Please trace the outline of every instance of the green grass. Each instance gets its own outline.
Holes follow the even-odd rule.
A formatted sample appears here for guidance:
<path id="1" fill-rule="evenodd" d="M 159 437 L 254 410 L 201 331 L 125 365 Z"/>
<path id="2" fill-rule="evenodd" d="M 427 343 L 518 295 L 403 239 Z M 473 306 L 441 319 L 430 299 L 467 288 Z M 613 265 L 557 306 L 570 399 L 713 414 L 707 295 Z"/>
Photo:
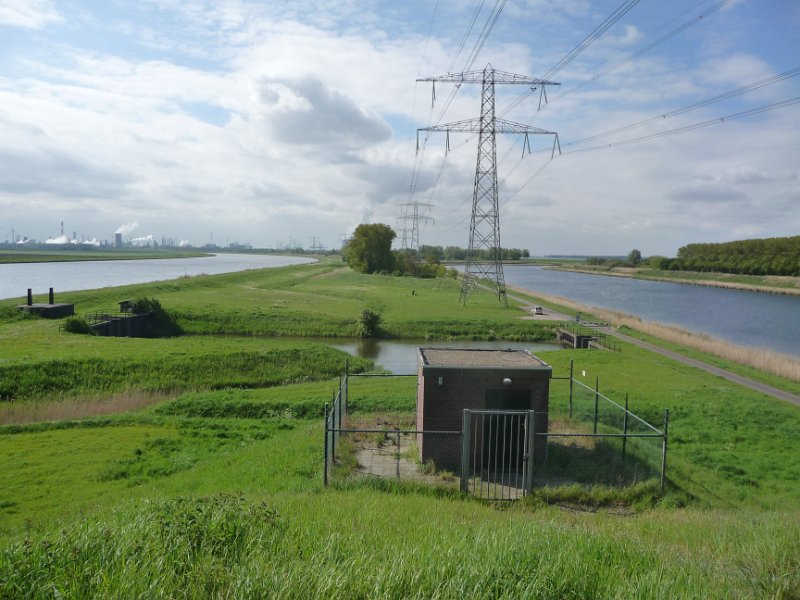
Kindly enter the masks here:
<path id="1" fill-rule="evenodd" d="M 520 320 L 521 313 L 501 306 L 490 293 L 475 293 L 466 307 L 458 305 L 459 283 L 451 278 L 425 280 L 354 273 L 331 259 L 314 265 L 249 271 L 79 292 L 66 292 L 59 297 L 64 302 L 75 303 L 77 314 L 115 307 L 120 299 L 145 296 L 157 298 L 163 307 L 177 318 L 178 324 L 189 334 L 224 334 L 233 335 L 345 337 L 358 335 L 360 315 L 365 308 L 381 314 L 383 330 L 386 336 L 440 339 L 487 339 L 538 340 L 553 339 L 552 324 Z M 16 324 L 22 332 L 29 332 L 14 306 L 22 300 L 9 300 L 0 303 L 0 323 Z M 31 336 L 16 334 L 14 340 L 22 340 Z"/>
<path id="2" fill-rule="evenodd" d="M 114 346 L 129 351 L 117 356 L 110 352 L 106 356 L 14 362 L 0 366 L 0 400 L 17 402 L 68 397 L 102 397 L 129 390 L 171 392 L 187 390 L 235 387 L 262 387 L 335 376 L 343 370 L 345 362 L 349 360 L 354 371 L 363 370 L 369 363 L 356 358 L 351 359 L 343 352 L 318 344 L 246 340 L 237 349 L 233 340 L 200 340 L 188 338 L 178 338 L 171 340 L 132 340 L 121 338 Z M 98 338 L 82 337 L 93 345 Z"/>
<path id="3" fill-rule="evenodd" d="M 629 518 L 554 509 L 501 511 L 486 505 L 454 499 L 356 489 L 263 498 L 219 494 L 125 502 L 115 510 L 80 519 L 54 532 L 11 542 L 0 560 L 0 595 L 7 597 L 110 597 L 139 597 L 157 594 L 174 597 L 379 598 L 618 598 L 622 597 L 741 598 L 795 598 L 799 583 L 800 529 L 791 514 L 678 511 L 651 512 Z"/>
<path id="4" fill-rule="evenodd" d="M 500 308 L 489 294 L 461 309 L 457 283 L 355 275 L 332 263 L 191 279 L 73 294 L 85 310 L 113 306 L 119 297 L 153 296 L 197 331 L 226 333 L 154 340 L 117 339 L 59 334 L 54 322 L 22 318 L 0 306 L 0 385 L 28 401 L 74 397 L 89 402 L 119 389 L 166 390 L 169 399 L 139 411 L 85 419 L 0 427 L 0 597 L 315 597 L 758 598 L 797 598 L 800 587 L 800 510 L 796 495 L 800 472 L 800 410 L 624 343 L 621 352 L 569 351 L 540 352 L 558 376 L 566 376 L 574 359 L 576 377 L 622 403 L 627 392 L 632 410 L 660 427 L 664 407 L 671 410 L 668 468 L 670 487 L 663 497 L 647 483 L 624 490 L 572 486 L 541 490 L 526 502 L 493 504 L 442 491 L 385 481 L 362 481 L 325 489 L 322 484 L 322 405 L 331 399 L 345 355 L 311 343 L 263 338 L 260 333 L 332 335 L 355 325 L 364 307 L 381 313 L 389 335 L 538 336 L 517 310 Z M 355 416 L 407 413 L 415 406 L 415 378 L 351 378 L 349 405 Z M 551 406 L 564 412 L 568 391 L 564 381 L 551 382 Z M 351 371 L 370 368 L 350 358 Z M 575 403 L 591 403 L 584 393 Z"/>

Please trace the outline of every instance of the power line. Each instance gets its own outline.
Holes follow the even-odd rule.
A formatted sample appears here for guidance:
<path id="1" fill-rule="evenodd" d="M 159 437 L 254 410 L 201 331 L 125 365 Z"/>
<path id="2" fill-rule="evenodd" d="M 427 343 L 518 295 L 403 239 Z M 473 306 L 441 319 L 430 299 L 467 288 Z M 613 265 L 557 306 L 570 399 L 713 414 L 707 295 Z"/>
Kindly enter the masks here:
<path id="1" fill-rule="evenodd" d="M 689 28 L 700 23 L 709 16 L 725 7 L 736 0 L 722 0 L 689 20 L 682 23 L 678 26 L 645 46 L 627 55 L 616 62 L 610 63 L 592 78 L 581 83 L 560 94 L 559 99 L 578 90 L 612 72 L 674 37 Z"/>
<path id="2" fill-rule="evenodd" d="M 452 72 L 461 53 L 462 52 L 480 13 L 486 0 L 481 0 L 477 6 L 469 25 L 461 41 L 455 56 L 448 69 L 448 72 Z"/>
<path id="3" fill-rule="evenodd" d="M 585 37 L 583 41 L 574 48 L 546 73 L 542 78 L 547 79 L 551 78 L 565 67 L 606 31 L 630 11 L 641 0 L 626 0 L 609 16 L 589 34 Z"/>
<path id="4" fill-rule="evenodd" d="M 569 52 L 544 75 L 542 79 L 549 79 L 564 68 L 586 49 L 604 33 L 630 11 L 641 0 L 626 0 L 576 46 Z M 516 99 L 503 111 L 502 115 L 507 114 L 522 102 L 533 94 L 535 90 L 530 89 L 526 91 Z M 541 88 L 541 94 L 545 93 L 544 88 Z"/>
<path id="5" fill-rule="evenodd" d="M 800 66 L 778 75 L 763 79 L 722 94 L 717 95 L 689 105 L 634 123 L 591 136 L 565 143 L 564 147 L 576 145 L 634 129 L 655 122 L 679 115 L 729 99 L 785 80 L 800 75 Z"/>
<path id="6" fill-rule="evenodd" d="M 800 96 L 752 109 L 697 123 L 691 125 L 685 126 L 630 139 L 587 148 L 564 151 L 563 154 L 569 154 L 599 150 L 638 142 L 701 128 L 773 110 L 789 106 L 800 103 Z"/>
<path id="7" fill-rule="evenodd" d="M 778 109 L 800 103 L 800 96 L 771 104 L 685 126 L 626 140 L 581 149 L 565 150 L 560 154 L 573 154 L 607 149 L 617 146 L 625 145 L 698 129 Z M 512 194 L 508 195 L 502 203 L 505 204 L 513 199 L 535 179 L 554 160 L 552 158 L 545 163 L 524 183 Z"/>

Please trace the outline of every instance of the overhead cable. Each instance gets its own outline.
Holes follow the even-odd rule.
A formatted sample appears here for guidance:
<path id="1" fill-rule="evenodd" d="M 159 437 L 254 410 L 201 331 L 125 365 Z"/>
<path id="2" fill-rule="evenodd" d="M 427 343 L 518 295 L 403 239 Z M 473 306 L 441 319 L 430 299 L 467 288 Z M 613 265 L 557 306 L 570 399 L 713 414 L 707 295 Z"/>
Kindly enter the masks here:
<path id="1" fill-rule="evenodd" d="M 800 103 L 800 96 L 779 102 L 705 121 L 686 126 L 663 131 L 635 138 L 587 148 L 570 150 L 562 152 L 566 154 L 593 151 L 652 139 L 705 127 L 744 117 L 750 116 Z"/>
<path id="2" fill-rule="evenodd" d="M 634 129 L 652 123 L 676 116 L 738 96 L 788 79 L 800 75 L 800 66 L 783 73 L 757 81 L 728 92 L 714 96 L 690 105 L 680 108 L 625 126 L 610 130 L 564 144 L 565 147 L 576 145 Z"/>

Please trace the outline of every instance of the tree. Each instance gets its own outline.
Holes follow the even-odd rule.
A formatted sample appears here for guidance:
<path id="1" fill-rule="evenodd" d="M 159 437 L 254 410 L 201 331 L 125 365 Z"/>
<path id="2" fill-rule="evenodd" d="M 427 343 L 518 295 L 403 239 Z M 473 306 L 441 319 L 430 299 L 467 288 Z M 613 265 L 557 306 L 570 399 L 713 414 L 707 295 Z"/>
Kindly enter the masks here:
<path id="1" fill-rule="evenodd" d="M 394 267 L 394 255 L 391 250 L 391 245 L 396 235 L 392 228 L 383 224 L 361 224 L 356 229 L 354 234 L 347 247 L 347 264 L 355 270 L 363 273 L 388 272 L 392 271 Z"/>
<path id="2" fill-rule="evenodd" d="M 627 258 L 628 262 L 634 265 L 638 265 L 642 260 L 642 256 L 641 252 L 637 249 L 632 249 L 629 253 Z"/>

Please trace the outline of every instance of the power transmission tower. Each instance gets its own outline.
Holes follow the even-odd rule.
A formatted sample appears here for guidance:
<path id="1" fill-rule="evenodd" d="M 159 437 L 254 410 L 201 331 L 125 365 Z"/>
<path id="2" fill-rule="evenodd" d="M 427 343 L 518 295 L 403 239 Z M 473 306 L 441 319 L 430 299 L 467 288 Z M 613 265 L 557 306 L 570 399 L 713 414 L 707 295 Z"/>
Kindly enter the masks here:
<path id="1" fill-rule="evenodd" d="M 473 71 L 419 79 L 416 81 L 431 81 L 434 86 L 433 96 L 435 100 L 435 82 L 444 82 L 459 85 L 466 83 L 478 83 L 482 85 L 480 117 L 419 129 L 418 131 L 432 131 L 447 132 L 447 146 L 449 147 L 449 132 L 468 133 L 477 133 L 479 137 L 468 250 L 460 297 L 460 301 L 465 304 L 470 293 L 480 280 L 485 280 L 497 295 L 499 301 L 507 305 L 507 300 L 501 255 L 496 146 L 496 133 L 506 133 L 521 134 L 525 136 L 524 147 L 530 151 L 529 135 L 554 135 L 553 154 L 558 143 L 558 133 L 501 119 L 495 118 L 495 85 L 504 84 L 527 85 L 533 90 L 558 83 L 496 70 L 490 64 L 481 71 Z M 489 260 L 483 260 L 481 255 L 485 250 Z"/>
<path id="2" fill-rule="evenodd" d="M 421 220 L 424 223 L 433 222 L 432 218 L 420 214 L 420 208 L 427 209 L 429 212 L 432 208 L 432 204 L 416 202 L 400 203 L 401 213 L 399 219 L 402 223 L 402 240 L 401 249 L 419 250 L 419 224 Z M 411 222 L 410 233 L 410 244 L 409 241 L 409 221 Z"/>

